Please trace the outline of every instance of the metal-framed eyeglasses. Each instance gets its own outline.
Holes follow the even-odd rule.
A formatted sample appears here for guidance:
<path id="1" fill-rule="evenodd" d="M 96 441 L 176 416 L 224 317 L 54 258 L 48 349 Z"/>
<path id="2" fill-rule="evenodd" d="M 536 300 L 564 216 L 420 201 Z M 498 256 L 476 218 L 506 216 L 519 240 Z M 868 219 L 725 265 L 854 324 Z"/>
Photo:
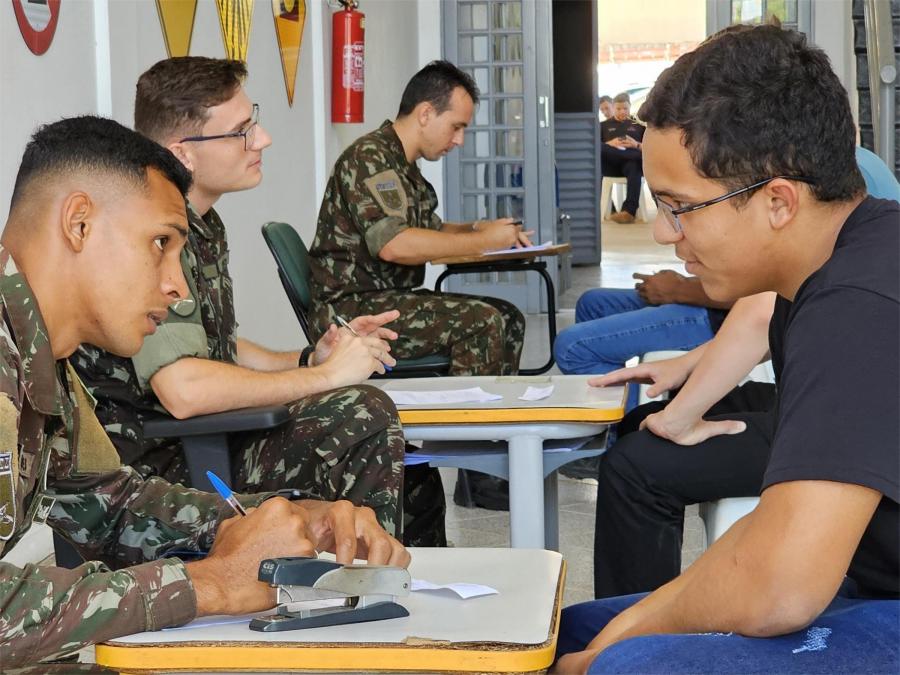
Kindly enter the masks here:
<path id="1" fill-rule="evenodd" d="M 255 134 L 259 124 L 259 104 L 253 103 L 250 121 L 244 129 L 238 131 L 221 134 L 211 135 L 201 135 L 182 138 L 179 142 L 197 142 L 229 138 L 235 138 L 242 137 L 244 141 L 244 151 L 248 150 L 253 144 L 255 138 Z"/>
<path id="2" fill-rule="evenodd" d="M 745 187 L 729 192 L 713 199 L 698 203 L 684 206 L 677 209 L 653 194 L 653 198 L 659 210 L 673 229 L 679 233 L 683 231 L 679 216 L 705 208 L 732 198 L 738 195 L 755 190 L 777 179 L 784 179 L 802 182 L 814 185 L 817 181 L 813 178 L 805 176 L 791 176 L 779 175 L 762 180 Z"/>

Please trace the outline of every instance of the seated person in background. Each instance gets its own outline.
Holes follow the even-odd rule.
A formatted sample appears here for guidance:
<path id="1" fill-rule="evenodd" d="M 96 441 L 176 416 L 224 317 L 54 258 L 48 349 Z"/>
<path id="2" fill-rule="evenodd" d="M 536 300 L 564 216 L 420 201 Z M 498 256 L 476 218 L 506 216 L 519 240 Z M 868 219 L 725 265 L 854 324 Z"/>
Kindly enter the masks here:
<path id="1" fill-rule="evenodd" d="M 182 166 L 166 149 L 110 120 L 81 116 L 39 128 L 26 148 L 15 183 L 9 215 L 0 244 L 0 654 L 0 670 L 12 669 L 71 654 L 90 644 L 130 634 L 184 624 L 199 616 L 248 613 L 270 608 L 276 603 L 272 589 L 258 582 L 259 562 L 270 557 L 315 555 L 316 550 L 332 549 L 342 561 L 351 562 L 355 555 L 376 564 L 408 564 L 409 554 L 379 527 L 370 508 L 354 508 L 347 502 L 289 501 L 269 495 L 239 496 L 249 515 L 237 518 L 218 495 L 192 490 L 154 478 L 145 480 L 121 461 L 91 410 L 91 398 L 65 360 L 81 342 L 90 342 L 122 355 L 133 355 L 166 314 L 167 305 L 189 294 L 179 260 L 188 230 L 184 196 L 192 179 Z M 32 564 L 21 568 L 2 560 L 34 523 L 43 521 L 75 546 L 88 562 L 74 570 Z M 187 564 L 176 557 L 160 558 L 173 550 L 210 551 L 206 558 Z M 29 672 L 73 672 L 72 662 L 59 665 L 41 664 Z"/>
<path id="2" fill-rule="evenodd" d="M 614 177 L 625 177 L 627 181 L 626 198 L 618 212 L 611 215 L 610 220 L 622 224 L 634 223 L 638 208 L 643 174 L 641 144 L 646 127 L 630 116 L 630 98 L 627 93 L 620 93 L 613 100 L 613 117 L 602 122 L 600 126 L 601 142 L 601 171 L 603 176 Z"/>
<path id="3" fill-rule="evenodd" d="M 446 61 L 434 61 L 415 74 L 406 86 L 395 122 L 385 121 L 380 128 L 356 140 L 339 156 L 327 185 L 310 254 L 312 305 L 310 324 L 314 333 L 324 334 L 337 315 L 349 316 L 399 310 L 399 320 L 394 324 L 400 336 L 391 344 L 393 358 L 416 358 L 436 354 L 450 355 L 450 375 L 508 375 L 517 373 L 524 337 L 525 321 L 521 312 L 512 304 L 501 299 L 435 292 L 422 288 L 426 262 L 443 257 L 481 254 L 486 251 L 531 244 L 526 233 L 510 218 L 464 223 L 443 222 L 437 215 L 437 195 L 415 163 L 421 158 L 435 162 L 464 142 L 464 131 L 471 121 L 480 94 L 471 77 Z M 475 486 L 476 495 L 504 489 L 494 479 L 483 478 Z"/>
<path id="4" fill-rule="evenodd" d="M 331 327 L 317 344 L 301 351 L 275 352 L 238 336 L 228 262 L 229 253 L 225 226 L 213 206 L 223 194 L 257 187 L 261 180 L 261 155 L 272 139 L 258 121 L 258 107 L 250 101 L 242 85 L 248 71 L 242 62 L 202 57 L 180 57 L 159 61 L 138 79 L 135 106 L 135 128 L 171 151 L 194 175 L 187 206 L 189 232 L 181 263 L 190 287 L 190 300 L 178 305 L 132 360 L 85 344 L 73 358 L 73 364 L 98 401 L 96 411 L 124 461 L 145 476 L 160 476 L 171 482 L 191 484 L 179 438 L 147 438 L 143 433 L 143 422 L 170 414 L 178 419 L 254 406 L 288 403 L 291 421 L 275 429 L 235 433 L 228 438 L 233 457 L 233 488 L 245 492 L 294 488 L 325 499 L 343 499 L 373 508 L 383 528 L 401 536 L 401 499 L 427 480 L 433 486 L 422 510 L 404 504 L 403 516 L 424 518 L 407 533 L 407 541 L 435 545 L 443 544 L 443 492 L 436 469 L 403 469 L 405 444 L 395 406 L 379 389 L 359 384 L 392 362 L 386 340 L 396 335 L 380 325 L 397 317 L 396 311 L 354 319 L 353 326 L 364 338 Z"/>
<path id="5" fill-rule="evenodd" d="M 764 293 L 737 301 L 713 340 L 676 359 L 646 363 L 610 373 L 594 382 L 602 386 L 642 382 L 651 384 L 647 395 L 656 397 L 666 391 L 678 391 L 673 400 L 649 402 L 630 412 L 617 427 L 619 442 L 599 459 L 598 489 L 594 565 L 596 598 L 653 590 L 674 578 L 680 573 L 684 510 L 686 505 L 732 497 L 758 496 L 768 458 L 777 399 L 774 383 L 749 382 L 736 386 L 769 351 L 768 334 L 776 294 Z M 870 151 L 856 147 L 856 158 L 870 197 L 900 200 L 900 185 L 885 163 Z M 626 443 L 624 437 L 640 428 L 647 428 Z"/>
<path id="6" fill-rule="evenodd" d="M 608 120 L 613 117 L 613 101 L 611 97 L 607 95 L 603 95 L 599 97 L 598 104 L 599 111 L 602 116 L 602 121 Z"/>
<path id="7" fill-rule="evenodd" d="M 649 595 L 600 600 L 564 610 L 560 636 L 558 673 L 618 670 L 617 654 L 635 671 L 694 672 L 699 658 L 711 672 L 821 672 L 827 670 L 896 672 L 900 585 L 898 501 L 900 497 L 900 467 L 897 463 L 900 302 L 898 203 L 869 197 L 853 157 L 854 128 L 847 94 L 821 51 L 807 46 L 804 35 L 771 26 L 738 26 L 714 36 L 662 74 L 640 113 L 649 125 L 645 138 L 646 175 L 661 208 L 653 231 L 659 243 L 672 243 L 711 298 L 726 300 L 771 291 L 777 293 L 769 340 L 778 386 L 778 403 L 770 428 L 729 420 L 716 433 L 767 435 L 772 448 L 765 461 L 759 507 L 738 522 L 682 574 Z M 829 649 L 804 649 L 801 629 L 813 622 Z M 674 448 L 670 468 L 682 473 L 691 448 Z M 648 431 L 626 435 L 616 447 L 633 443 Z M 622 499 L 639 499 L 629 483 Z M 654 550 L 636 564 L 643 565 L 661 552 Z M 648 635 L 662 636 L 646 640 L 615 643 Z M 644 503 L 639 520 L 656 505 Z M 783 636 L 775 642 L 745 638 Z M 725 336 L 727 320 L 716 340 Z"/>
<path id="8" fill-rule="evenodd" d="M 594 289 L 583 293 L 576 303 L 576 324 L 560 332 L 554 346 L 555 359 L 562 373 L 590 373 L 603 374 L 622 368 L 629 359 L 653 351 L 673 349 L 692 349 L 710 340 L 721 325 L 730 302 L 717 302 L 709 298 L 696 277 L 686 277 L 672 270 L 665 270 L 651 275 L 632 274 L 638 281 L 633 289 Z M 638 404 L 638 388 L 632 386 L 627 407 L 629 411 Z"/>

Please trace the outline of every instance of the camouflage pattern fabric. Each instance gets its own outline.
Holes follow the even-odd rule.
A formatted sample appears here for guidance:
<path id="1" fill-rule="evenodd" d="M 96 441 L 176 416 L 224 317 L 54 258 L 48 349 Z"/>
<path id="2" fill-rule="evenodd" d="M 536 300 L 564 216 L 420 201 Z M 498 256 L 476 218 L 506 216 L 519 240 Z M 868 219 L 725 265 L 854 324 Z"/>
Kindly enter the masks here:
<path id="1" fill-rule="evenodd" d="M 390 121 L 385 121 L 379 129 L 353 142 L 337 160 L 319 212 L 317 231 L 310 253 L 312 304 L 310 320 L 314 334 L 321 335 L 334 320 L 335 313 L 347 316 L 398 309 L 402 317 L 392 326 L 401 336 L 391 347 L 394 357 L 407 358 L 437 354 L 450 355 L 452 375 L 511 374 L 517 372 L 524 337 L 525 319 L 514 305 L 498 299 L 415 290 L 423 282 L 425 265 L 400 265 L 381 260 L 378 253 L 387 242 L 410 226 L 439 230 L 443 224 L 435 212 L 438 203 L 434 189 L 422 175 L 416 163 L 410 163 Z"/>
<path id="2" fill-rule="evenodd" d="M 72 358 L 77 371 L 97 399 L 97 413 L 124 460 L 146 477 L 159 476 L 170 482 L 191 485 L 179 439 L 146 438 L 141 430 L 145 421 L 169 416 L 149 386 L 149 380 L 159 369 L 183 357 L 209 358 L 235 364 L 237 355 L 237 327 L 233 304 L 232 282 L 228 270 L 228 247 L 225 226 L 213 208 L 202 217 L 188 205 L 189 235 L 181 262 L 194 301 L 176 308 L 131 361 L 84 344 Z M 293 488 L 308 496 L 330 500 L 344 499 L 373 508 L 380 524 L 390 533 L 401 536 L 400 494 L 404 479 L 403 463 L 404 441 L 395 406 L 383 392 L 361 385 L 310 396 L 290 404 L 291 420 L 279 429 L 230 435 L 235 489 L 249 491 Z M 443 521 L 432 526 L 443 528 Z"/>
<path id="3" fill-rule="evenodd" d="M 174 550 L 208 551 L 219 523 L 233 514 L 218 496 L 169 484 L 157 478 L 144 481 L 132 468 L 120 466 L 114 450 L 90 410 L 89 397 L 71 369 L 53 359 L 46 328 L 32 292 L 7 252 L 0 247 L 0 452 L 0 494 L 3 529 L 0 538 L 0 666 L 5 669 L 34 664 L 43 659 L 55 658 L 101 640 L 184 623 L 195 617 L 196 599 L 183 562 L 175 557 L 146 563 Z M 88 562 L 73 570 L 30 565 L 20 568 L 1 559 L 34 523 L 44 521 L 73 544 Z M 269 495 L 240 498 L 248 506 L 257 504 Z"/>

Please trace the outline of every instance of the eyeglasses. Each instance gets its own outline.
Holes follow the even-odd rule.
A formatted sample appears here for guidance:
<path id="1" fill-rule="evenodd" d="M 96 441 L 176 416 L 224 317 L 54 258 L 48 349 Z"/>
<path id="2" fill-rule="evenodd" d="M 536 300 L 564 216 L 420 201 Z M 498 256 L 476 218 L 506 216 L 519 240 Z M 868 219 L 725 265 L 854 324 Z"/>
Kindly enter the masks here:
<path id="1" fill-rule="evenodd" d="M 242 137 L 244 140 L 244 151 L 248 150 L 253 144 L 255 138 L 255 134 L 259 123 L 259 104 L 253 103 L 250 122 L 243 130 L 222 134 L 203 136 L 190 136 L 182 139 L 178 142 L 196 142 L 221 139 Z"/>
<path id="2" fill-rule="evenodd" d="M 722 202 L 736 196 L 759 188 L 776 179 L 792 180 L 812 184 L 818 182 L 813 178 L 802 176 L 787 176 L 781 175 L 771 177 L 757 182 L 753 184 L 727 193 L 716 198 L 699 203 L 685 206 L 677 209 L 660 199 L 654 193 L 653 198 L 666 220 L 676 232 L 682 232 L 682 225 L 678 216 L 688 213 Z"/>

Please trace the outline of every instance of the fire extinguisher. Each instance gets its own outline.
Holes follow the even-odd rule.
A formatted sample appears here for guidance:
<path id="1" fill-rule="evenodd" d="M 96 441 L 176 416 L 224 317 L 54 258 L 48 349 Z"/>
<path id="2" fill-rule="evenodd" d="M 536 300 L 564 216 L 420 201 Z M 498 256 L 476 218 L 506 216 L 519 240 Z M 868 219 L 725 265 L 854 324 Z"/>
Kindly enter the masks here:
<path id="1" fill-rule="evenodd" d="M 332 123 L 363 123 L 364 97 L 364 68 L 365 64 L 364 47 L 365 15 L 357 10 L 358 0 L 340 0 L 343 8 L 333 14 L 332 20 L 333 28 L 332 41 L 333 45 L 332 72 Z"/>

